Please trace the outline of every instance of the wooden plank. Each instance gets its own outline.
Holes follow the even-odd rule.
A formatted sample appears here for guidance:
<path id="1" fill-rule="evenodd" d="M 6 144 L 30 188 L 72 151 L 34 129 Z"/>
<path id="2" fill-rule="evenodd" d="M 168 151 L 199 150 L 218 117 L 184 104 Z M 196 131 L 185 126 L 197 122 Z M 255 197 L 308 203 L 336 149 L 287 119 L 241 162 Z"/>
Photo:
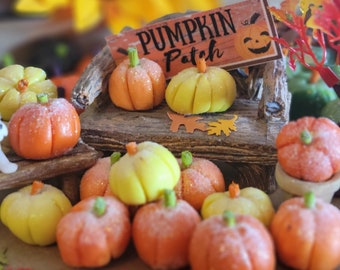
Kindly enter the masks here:
<path id="1" fill-rule="evenodd" d="M 92 166 L 99 157 L 101 153 L 81 142 L 80 141 L 75 148 L 65 155 L 52 159 L 38 161 L 26 160 L 19 157 L 10 152 L 7 157 L 13 162 L 17 163 L 19 167 L 17 171 L 11 174 L 0 173 L 0 190 L 19 187 L 32 183 L 32 180 L 38 179 L 43 180 L 54 177 L 64 175 L 69 173 L 78 172 Z"/>
<path id="2" fill-rule="evenodd" d="M 147 140 L 158 142 L 171 150 L 174 154 L 178 154 L 182 151 L 187 149 L 193 152 L 195 155 L 211 159 L 232 162 L 239 162 L 261 164 L 275 164 L 276 160 L 276 153 L 274 142 L 277 133 L 283 122 L 269 122 L 258 117 L 257 113 L 258 105 L 258 101 L 243 99 L 237 99 L 233 105 L 227 112 L 215 114 L 206 114 L 202 115 L 202 121 L 207 122 L 215 121 L 218 119 L 231 119 L 235 115 L 239 116 L 236 121 L 237 131 L 231 133 L 228 137 L 223 134 L 219 136 L 213 135 L 207 135 L 205 131 L 196 130 L 192 133 L 188 133 L 182 125 L 178 132 L 170 132 L 171 121 L 166 114 L 171 111 L 165 103 L 150 111 L 138 112 L 129 112 L 118 108 L 113 105 L 106 93 L 102 93 L 98 99 L 81 114 L 82 131 L 81 135 L 85 143 L 101 151 L 125 151 L 125 144 L 130 141 L 134 141 L 139 142 Z"/>

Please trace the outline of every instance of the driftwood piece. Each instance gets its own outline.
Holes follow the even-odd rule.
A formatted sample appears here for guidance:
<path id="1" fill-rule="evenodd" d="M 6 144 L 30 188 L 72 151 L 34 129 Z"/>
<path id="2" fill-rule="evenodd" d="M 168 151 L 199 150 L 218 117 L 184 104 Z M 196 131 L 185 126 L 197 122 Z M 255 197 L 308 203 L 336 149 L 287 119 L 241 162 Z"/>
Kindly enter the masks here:
<path id="1" fill-rule="evenodd" d="M 116 65 L 111 55 L 109 47 L 105 46 L 92 60 L 89 65 L 85 69 L 72 92 L 71 101 L 76 108 L 80 110 L 84 110 L 103 92 L 107 91 L 108 85 L 108 81 L 109 77 Z"/>
<path id="2" fill-rule="evenodd" d="M 285 59 L 280 59 L 267 63 L 264 70 L 263 79 L 263 91 L 261 99 L 259 105 L 259 109 L 258 113 L 260 118 L 264 118 L 268 121 L 276 121 L 287 122 L 289 119 L 289 113 L 291 97 L 287 84 L 286 67 Z"/>
<path id="3" fill-rule="evenodd" d="M 83 170 L 92 166 L 100 156 L 100 153 L 91 147 L 81 142 L 73 149 L 73 150 L 63 156 L 47 160 L 36 161 L 26 160 L 14 155 L 10 155 L 8 156 L 11 161 L 17 163 L 19 167 L 15 173 L 7 174 L 0 173 L 0 190 L 21 187 L 25 185 L 31 184 L 34 179 L 44 180 L 76 172 Z"/>

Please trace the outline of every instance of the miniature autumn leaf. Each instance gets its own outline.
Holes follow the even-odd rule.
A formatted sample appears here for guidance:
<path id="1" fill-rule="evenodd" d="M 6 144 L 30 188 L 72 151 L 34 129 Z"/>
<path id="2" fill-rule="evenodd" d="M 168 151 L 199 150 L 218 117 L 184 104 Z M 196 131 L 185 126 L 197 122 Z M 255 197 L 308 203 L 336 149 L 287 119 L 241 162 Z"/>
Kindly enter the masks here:
<path id="1" fill-rule="evenodd" d="M 171 132 L 177 132 L 180 126 L 183 125 L 185 126 L 187 132 L 189 133 L 193 133 L 195 129 L 199 130 L 204 131 L 206 130 L 206 124 L 202 122 L 197 122 L 202 119 L 202 117 L 194 116 L 187 116 L 179 114 L 176 114 L 168 112 L 167 114 L 168 116 L 172 121 L 170 128 Z"/>
<path id="2" fill-rule="evenodd" d="M 330 46 L 337 51 L 338 63 L 340 59 L 340 19 L 339 15 L 340 9 L 340 1 L 324 1 L 322 9 L 316 10 L 315 15 L 315 22 L 322 30 L 327 36 L 328 40 Z"/>
<path id="3" fill-rule="evenodd" d="M 232 119 L 219 119 L 215 122 L 210 122 L 208 123 L 209 127 L 208 128 L 207 127 L 208 135 L 215 135 L 220 136 L 222 132 L 227 136 L 231 135 L 231 131 L 237 131 L 237 125 L 236 127 L 235 122 L 239 116 L 235 115 L 234 116 Z"/>
<path id="4" fill-rule="evenodd" d="M 290 12 L 294 12 L 295 11 L 297 6 L 299 2 L 299 0 L 283 0 L 280 5 L 282 11 L 283 10 Z"/>
<path id="5" fill-rule="evenodd" d="M 274 7 L 270 7 L 269 10 L 274 17 L 296 32 L 297 36 L 293 45 L 289 43 L 284 39 L 280 37 L 272 37 L 273 40 L 287 49 L 290 67 L 294 70 L 296 66 L 295 63 L 296 60 L 310 70 L 318 72 L 326 84 L 330 87 L 335 85 L 340 80 L 331 68 L 325 65 L 327 58 L 327 47 L 324 34 L 320 29 L 320 27 L 316 26 L 314 22 L 307 25 L 305 15 L 300 15 L 294 12 L 283 11 Z M 321 50 L 321 58 L 314 49 L 314 42 L 317 42 L 318 46 Z M 312 29 L 312 36 L 309 34 Z"/>

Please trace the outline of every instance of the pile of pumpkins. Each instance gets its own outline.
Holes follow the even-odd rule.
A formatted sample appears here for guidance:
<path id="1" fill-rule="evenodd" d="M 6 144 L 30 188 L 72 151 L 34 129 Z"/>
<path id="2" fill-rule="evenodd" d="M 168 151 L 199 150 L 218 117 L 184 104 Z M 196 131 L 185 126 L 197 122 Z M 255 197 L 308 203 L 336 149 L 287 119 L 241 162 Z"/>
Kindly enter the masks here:
<path id="1" fill-rule="evenodd" d="M 297 269 L 333 269 L 340 264 L 340 210 L 331 204 L 319 198 L 312 192 L 283 201 L 276 212 L 268 195 L 253 186 L 240 189 L 237 183 L 231 182 L 227 188 L 222 172 L 214 163 L 206 159 L 193 157 L 192 153 L 184 150 L 178 159 L 166 148 L 154 141 L 126 143 L 126 153 L 122 156 L 119 152 L 99 159 L 96 164 L 85 172 L 81 180 L 80 189 L 81 200 L 75 205 L 57 188 L 37 180 L 30 185 L 8 195 L 3 200 L 0 207 L 0 217 L 3 224 L 15 235 L 27 244 L 45 246 L 57 243 L 63 263 L 73 267 L 103 267 L 123 255 L 132 240 L 139 258 L 153 269 L 178 269 L 189 266 L 194 270 L 217 269 L 275 269 L 277 260 L 290 267 Z M 0 83 L 5 90 L 0 93 L 0 108 L 6 108 L 1 114 L 9 121 L 9 139 L 14 151 L 26 159 L 49 159 L 63 154 L 74 147 L 80 136 L 80 123 L 78 113 L 70 103 L 64 99 L 55 98 L 55 87 L 39 69 L 27 69 L 17 65 L 0 71 Z M 197 59 L 197 67 L 185 69 L 171 79 L 168 85 L 160 68 L 152 61 L 138 58 L 137 51 L 133 48 L 128 50 L 129 58 L 119 64 L 110 76 L 109 92 L 113 105 L 128 110 L 149 110 L 160 104 L 164 98 L 171 109 L 179 114 L 194 114 L 225 111 L 231 106 L 236 96 L 236 83 L 228 72 L 220 68 L 206 66 L 204 59 Z M 307 118 L 281 130 L 282 134 L 278 136 L 278 161 L 285 171 L 299 178 L 304 178 L 304 173 L 319 172 L 312 181 L 326 181 L 330 176 L 339 171 L 340 158 L 336 149 L 340 149 L 339 129 L 330 119 L 321 118 L 316 131 L 309 135 L 306 131 L 309 123 L 315 124 L 316 118 Z M 41 93 L 39 84 L 47 85 L 50 93 Z M 13 104 L 5 102 L 7 99 L 19 101 Z M 318 138 L 312 144 L 312 134 Z M 25 92 L 29 88 L 33 93 Z M 307 168 L 301 173 L 301 167 Z"/>
<path id="2" fill-rule="evenodd" d="M 203 158 L 194 157 L 190 151 L 184 151 L 177 159 L 166 147 L 154 142 L 146 141 L 139 143 L 131 142 L 126 145 L 126 153 L 122 155 L 115 152 L 110 156 L 98 159 L 97 163 L 83 174 L 80 184 L 81 200 L 73 206 L 62 192 L 56 188 L 40 181 L 35 181 L 30 185 L 8 195 L 4 199 L 0 207 L 1 220 L 13 234 L 28 244 L 46 246 L 56 242 L 62 259 L 65 264 L 72 267 L 101 267 L 122 256 L 132 241 L 139 258 L 152 269 L 180 269 L 189 265 L 193 269 L 275 269 L 278 258 L 283 264 L 296 269 L 333 269 L 340 264 L 340 226 L 340 209 L 316 197 L 310 191 L 302 197 L 290 198 L 283 202 L 276 211 L 268 195 L 259 189 L 252 187 L 240 188 L 236 182 L 230 183 L 227 189 L 222 172 L 213 162 Z"/>

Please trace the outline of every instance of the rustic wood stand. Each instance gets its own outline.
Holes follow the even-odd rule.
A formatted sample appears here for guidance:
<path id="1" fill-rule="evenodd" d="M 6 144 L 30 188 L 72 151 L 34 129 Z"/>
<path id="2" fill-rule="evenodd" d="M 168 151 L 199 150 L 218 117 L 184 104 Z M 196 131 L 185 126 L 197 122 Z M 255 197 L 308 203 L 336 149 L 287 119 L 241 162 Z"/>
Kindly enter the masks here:
<path id="1" fill-rule="evenodd" d="M 33 180 L 52 181 L 54 185 L 60 188 L 70 200 L 73 204 L 79 201 L 79 184 L 81 175 L 85 170 L 93 165 L 100 156 L 102 154 L 81 141 L 71 151 L 64 155 L 53 159 L 43 160 L 37 161 L 27 160 L 15 155 L 13 151 L 7 152 L 7 157 L 18 165 L 18 169 L 16 172 L 9 174 L 0 173 L 0 190 L 15 189 L 31 184 Z"/>
<path id="2" fill-rule="evenodd" d="M 255 186 L 269 193 L 273 192 L 276 188 L 276 183 L 274 177 L 274 171 L 276 160 L 275 138 L 282 125 L 287 122 L 290 103 L 290 95 L 287 89 L 285 69 L 285 64 L 283 60 L 270 61 L 266 64 L 250 68 L 248 77 L 237 71 L 231 71 L 238 84 L 238 96 L 232 107 L 224 113 L 202 115 L 202 121 L 215 121 L 219 118 L 231 118 L 235 115 L 239 116 L 236 121 L 237 131 L 233 132 L 228 136 L 223 135 L 219 136 L 211 135 L 198 130 L 189 133 L 181 126 L 178 132 L 170 132 L 171 121 L 166 114 L 171 111 L 165 103 L 153 110 L 141 112 L 130 112 L 115 107 L 110 100 L 107 93 L 108 79 L 116 65 L 107 45 L 95 57 L 82 75 L 73 92 L 73 103 L 81 109 L 87 108 L 81 115 L 82 132 L 81 136 L 85 143 L 102 152 L 125 151 L 125 144 L 131 141 L 141 142 L 147 140 L 155 141 L 165 146 L 177 156 L 184 150 L 191 150 L 194 156 L 207 158 L 216 162 L 225 172 L 227 183 L 234 179 L 242 186 Z"/>

